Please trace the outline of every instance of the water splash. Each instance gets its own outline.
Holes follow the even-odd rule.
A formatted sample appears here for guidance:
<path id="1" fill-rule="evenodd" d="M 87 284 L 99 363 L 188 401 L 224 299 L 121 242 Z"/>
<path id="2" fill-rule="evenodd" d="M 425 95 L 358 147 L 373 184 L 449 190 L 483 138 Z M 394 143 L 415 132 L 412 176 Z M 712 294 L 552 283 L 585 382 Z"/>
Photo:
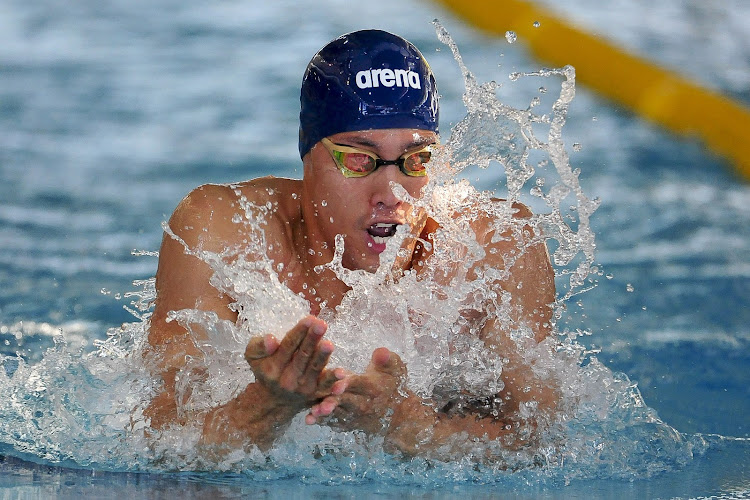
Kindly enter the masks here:
<path id="1" fill-rule="evenodd" d="M 496 320 L 510 324 L 510 297 L 487 285 L 505 279 L 512 262 L 471 275 L 472 264 L 484 258 L 493 245 L 479 245 L 474 224 L 482 212 L 493 215 L 495 235 L 512 234 L 518 242 L 529 227 L 535 235 L 525 245 L 544 243 L 551 250 L 559 291 L 554 305 L 557 337 L 537 345 L 529 340 L 529 328 L 519 324 L 510 334 L 540 379 L 554 380 L 562 395 L 560 411 L 536 446 L 519 451 L 491 442 L 476 442 L 476 454 L 496 457 L 493 461 L 478 464 L 468 455 L 443 463 L 425 460 L 397 461 L 383 452 L 382 441 L 320 427 L 306 427 L 298 417 L 268 455 L 244 449 L 216 458 L 206 457 L 197 449 L 201 424 L 156 432 L 150 429 L 142 411 L 159 388 L 153 375 L 155 359 L 144 355 L 154 280 L 135 283 L 141 290 L 127 294 L 136 322 L 112 329 L 88 354 L 58 333 L 40 361 L 31 363 L 19 356 L 0 359 L 0 442 L 14 453 L 39 460 L 118 470 L 237 470 L 256 480 L 294 476 L 320 482 L 362 482 L 373 476 L 398 484 L 455 481 L 491 482 L 513 474 L 524 481 L 569 480 L 581 477 L 643 477 L 683 465 L 707 446 L 700 437 L 685 437 L 661 421 L 626 376 L 613 373 L 576 342 L 581 330 L 567 329 L 563 318 L 568 300 L 593 286 L 595 237 L 588 222 L 600 203 L 584 195 L 562 138 L 568 107 L 575 96 L 575 73 L 573 67 L 510 74 L 511 83 L 527 78 L 544 79 L 541 94 L 548 96 L 559 81 L 560 90 L 547 112 L 537 95 L 526 109 L 516 109 L 499 100 L 497 82 L 479 83 L 463 63 L 458 48 L 444 28 L 435 22 L 438 38 L 450 48 L 464 78 L 466 114 L 437 153 L 422 198 L 412 199 L 396 184 L 394 193 L 427 213 L 442 226 L 433 237 L 433 257 L 419 276 L 410 271 L 396 280 L 390 274 L 407 232 L 402 226 L 390 241 L 376 273 L 346 270 L 342 265 L 343 239 L 338 237 L 333 261 L 326 266 L 352 289 L 334 311 L 321 304 L 321 316 L 329 322 L 328 337 L 338 346 L 332 363 L 360 372 L 367 364 L 372 350 L 383 345 L 398 353 L 409 367 L 408 386 L 420 395 L 448 403 L 468 392 L 475 396 L 493 396 L 503 387 L 504 359 L 481 342 L 477 325 L 467 321 L 461 312 L 490 303 Z M 242 355 L 249 338 L 268 333 L 282 334 L 311 310 L 308 303 L 282 284 L 285 270 L 267 258 L 264 222 L 275 207 L 253 205 L 236 192 L 244 212 L 233 221 L 254 235 L 251 246 L 218 254 L 185 245 L 186 251 L 210 264 L 215 271 L 211 284 L 234 298 L 240 320 L 234 324 L 200 310 L 175 311 L 169 316 L 193 335 L 204 358 L 185 365 L 178 390 L 181 411 L 200 411 L 232 399 L 253 377 Z M 499 201 L 458 178 L 463 170 L 474 165 L 497 172 L 505 181 Z M 521 222 L 513 217 L 518 202 L 531 206 L 535 214 Z M 231 266 L 225 263 L 228 252 L 234 252 Z M 197 326 L 207 337 L 195 334 Z"/>

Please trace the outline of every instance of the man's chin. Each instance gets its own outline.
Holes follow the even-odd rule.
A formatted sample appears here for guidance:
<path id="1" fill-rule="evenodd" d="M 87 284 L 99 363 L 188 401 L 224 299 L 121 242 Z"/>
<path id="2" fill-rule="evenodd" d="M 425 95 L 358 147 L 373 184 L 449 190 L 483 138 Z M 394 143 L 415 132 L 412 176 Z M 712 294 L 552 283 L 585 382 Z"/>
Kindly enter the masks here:
<path id="1" fill-rule="evenodd" d="M 379 261 L 373 263 L 369 262 L 359 261 L 361 262 L 352 262 L 343 265 L 344 268 L 351 271 L 356 271 L 361 270 L 372 274 L 376 273 L 380 265 Z"/>
<path id="2" fill-rule="evenodd" d="M 379 269 L 381 265 L 381 258 L 382 252 L 377 252 L 370 249 L 370 252 L 363 254 L 358 258 L 349 258 L 345 255 L 342 263 L 343 267 L 349 270 L 361 270 L 370 273 L 376 273 Z M 410 267 L 412 253 L 414 249 L 415 238 L 408 238 L 404 243 L 402 251 L 398 252 L 402 256 L 397 256 L 391 267 L 392 273 L 399 273 L 404 271 Z M 389 265 L 385 262 L 384 265 Z"/>

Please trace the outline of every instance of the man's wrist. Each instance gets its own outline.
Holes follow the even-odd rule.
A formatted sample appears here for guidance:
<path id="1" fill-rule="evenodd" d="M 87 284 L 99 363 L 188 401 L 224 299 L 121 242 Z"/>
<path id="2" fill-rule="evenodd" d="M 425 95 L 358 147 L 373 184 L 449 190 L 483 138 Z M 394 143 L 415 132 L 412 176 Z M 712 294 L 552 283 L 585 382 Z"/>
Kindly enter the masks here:
<path id="1" fill-rule="evenodd" d="M 264 421 L 269 420 L 275 423 L 287 424 L 296 414 L 305 409 L 304 401 L 300 398 L 289 395 L 283 397 L 271 390 L 263 384 L 256 381 L 248 385 L 234 400 L 235 412 L 238 418 L 250 425 L 259 420 Z"/>
<path id="2" fill-rule="evenodd" d="M 425 400 L 410 391 L 408 396 L 395 406 L 385 433 L 384 448 L 390 453 L 398 452 L 408 457 L 420 454 L 420 447 L 431 440 L 437 418 L 435 409 Z"/>
<path id="3" fill-rule="evenodd" d="M 274 441 L 287 427 L 295 415 L 304 409 L 304 403 L 280 398 L 262 384 L 253 381 L 235 398 L 224 405 L 214 409 L 207 416 L 204 424 L 203 437 L 204 443 L 234 442 L 239 445 L 254 444 L 262 449 L 270 448 Z"/>

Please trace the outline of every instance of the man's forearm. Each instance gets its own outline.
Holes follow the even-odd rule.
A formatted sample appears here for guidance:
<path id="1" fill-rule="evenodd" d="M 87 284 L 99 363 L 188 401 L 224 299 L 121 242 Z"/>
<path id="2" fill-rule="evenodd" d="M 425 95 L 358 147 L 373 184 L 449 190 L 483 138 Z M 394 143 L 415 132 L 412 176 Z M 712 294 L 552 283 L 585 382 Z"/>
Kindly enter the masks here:
<path id="1" fill-rule="evenodd" d="M 518 430 L 516 426 L 497 417 L 480 416 L 475 414 L 451 415 L 438 410 L 411 392 L 395 409 L 385 436 L 384 446 L 387 452 L 400 454 L 408 458 L 416 456 L 431 457 L 444 460 L 449 459 L 454 455 L 464 455 L 476 446 L 475 441 L 496 441 L 509 448 L 517 448 L 526 444 L 515 435 Z"/>
<path id="2" fill-rule="evenodd" d="M 450 414 L 437 410 L 416 395 L 410 394 L 395 410 L 386 433 L 384 445 L 386 452 L 401 455 L 407 458 L 418 456 L 446 460 L 478 452 L 475 457 L 479 461 L 489 459 L 489 449 L 480 443 L 495 443 L 507 450 L 517 450 L 529 445 L 535 440 L 539 427 L 537 421 L 518 421 L 474 413 L 458 414 Z"/>

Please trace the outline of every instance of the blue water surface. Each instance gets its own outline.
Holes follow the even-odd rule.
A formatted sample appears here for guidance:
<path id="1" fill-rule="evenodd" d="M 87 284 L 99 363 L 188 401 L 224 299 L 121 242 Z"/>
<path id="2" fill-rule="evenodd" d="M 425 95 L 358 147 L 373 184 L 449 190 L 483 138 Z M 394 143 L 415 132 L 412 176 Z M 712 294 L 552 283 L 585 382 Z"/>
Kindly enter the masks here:
<path id="1" fill-rule="evenodd" d="M 388 29 L 406 36 L 423 50 L 437 75 L 442 95 L 442 134 L 463 117 L 463 80 L 450 52 L 436 39 L 431 20 L 438 17 L 457 41 L 467 65 L 481 81 L 497 79 L 509 103 L 522 108 L 539 91 L 531 84 L 510 85 L 509 72 L 537 70 L 545 64 L 530 57 L 522 44 L 481 35 L 431 2 L 386 0 L 357 6 L 356 17 L 343 1 L 216 2 L 119 0 L 75 2 L 0 0 L 0 353 L 38 361 L 60 328 L 72 342 L 88 345 L 108 328 L 133 319 L 121 294 L 132 289 L 132 282 L 154 276 L 156 258 L 132 255 L 133 250 L 157 251 L 162 235 L 160 224 L 189 190 L 205 182 L 230 182 L 267 174 L 300 177 L 301 171 L 296 145 L 299 82 L 308 59 L 320 46 L 341 33 L 365 27 Z M 57 497 L 100 496 L 156 497 L 176 489 L 186 498 L 253 496 L 270 498 L 404 496 L 435 498 L 463 495 L 475 498 L 599 498 L 740 497 L 750 494 L 750 208 L 750 188 L 725 161 L 706 151 L 698 142 L 670 135 L 580 86 L 566 125 L 566 141 L 582 145 L 571 153 L 587 194 L 602 200 L 592 222 L 597 235 L 598 286 L 570 301 L 568 324 L 592 333 L 583 340 L 603 363 L 635 380 L 648 405 L 665 421 L 686 435 L 704 435 L 709 449 L 682 469 L 642 480 L 590 479 L 555 485 L 522 477 L 503 477 L 493 484 L 450 483 L 399 487 L 382 483 L 350 484 L 333 477 L 330 484 L 306 484 L 303 477 L 265 482 L 215 474 L 141 474 L 76 468 L 74 464 L 52 464 L 0 448 L 0 490 L 4 496 Z M 722 3 L 681 0 L 653 2 L 619 0 L 605 10 L 600 1 L 567 1 L 564 15 L 623 46 L 747 104 L 750 98 L 750 6 L 738 0 Z M 482 188 L 503 191 L 496 172 L 480 171 L 466 174 Z"/>

